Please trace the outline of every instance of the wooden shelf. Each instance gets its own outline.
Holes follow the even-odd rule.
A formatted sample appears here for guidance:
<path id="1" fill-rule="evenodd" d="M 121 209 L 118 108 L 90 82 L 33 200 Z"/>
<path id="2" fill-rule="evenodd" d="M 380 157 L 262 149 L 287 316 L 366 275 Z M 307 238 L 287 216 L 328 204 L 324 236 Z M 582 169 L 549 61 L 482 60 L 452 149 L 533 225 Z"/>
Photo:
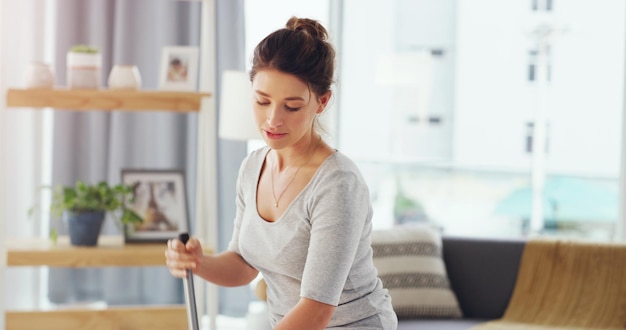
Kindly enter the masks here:
<path id="1" fill-rule="evenodd" d="M 202 97 L 211 97 L 210 93 L 165 91 L 149 91 L 109 90 L 105 89 L 95 90 L 73 90 L 61 88 L 53 89 L 8 89 L 6 103 L 8 107 L 23 107 L 42 108 L 49 107 L 57 109 L 80 110 L 133 110 L 137 111 L 144 110 L 163 110 L 175 112 L 195 112 L 199 111 Z"/>
<path id="2" fill-rule="evenodd" d="M 187 319 L 185 305 L 176 306 L 113 307 L 105 309 L 87 309 L 79 310 L 73 309 L 46 311 L 6 311 L 5 322 L 7 330 L 38 330 L 42 329 L 55 330 L 78 329 L 103 330 L 118 329 L 145 329 L 158 330 L 187 329 Z"/>
<path id="3" fill-rule="evenodd" d="M 56 245 L 47 239 L 21 239 L 9 240 L 6 244 L 6 258 L 7 266 L 40 266 L 63 267 L 94 267 L 117 266 L 165 266 L 165 258 L 164 254 L 166 247 L 165 243 L 125 243 L 122 236 L 100 236 L 97 247 L 78 247 L 70 245 L 68 237 L 60 237 Z"/>
<path id="4" fill-rule="evenodd" d="M 87 267 L 165 266 L 165 257 L 166 243 L 125 243 L 122 236 L 101 236 L 96 247 L 79 247 L 70 245 L 68 236 L 61 236 L 55 245 L 48 239 L 17 239 L 9 240 L 5 243 L 6 251 L 6 266 L 35 266 L 68 267 L 74 268 Z M 209 249 L 205 249 L 204 253 L 209 254 L 213 252 Z"/>

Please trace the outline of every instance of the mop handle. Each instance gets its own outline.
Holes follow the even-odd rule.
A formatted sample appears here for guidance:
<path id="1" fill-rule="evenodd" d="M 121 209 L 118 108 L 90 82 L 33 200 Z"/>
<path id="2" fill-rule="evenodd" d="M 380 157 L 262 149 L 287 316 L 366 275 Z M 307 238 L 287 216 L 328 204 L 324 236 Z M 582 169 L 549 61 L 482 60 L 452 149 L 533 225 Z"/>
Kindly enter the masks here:
<path id="1" fill-rule="evenodd" d="M 188 330 L 199 330 L 198 318 L 197 313 L 195 295 L 194 291 L 193 276 L 191 270 L 187 270 L 187 277 L 183 279 L 187 308 Z M 189 233 L 181 233 L 178 238 L 184 244 L 188 243 L 189 237 Z"/>

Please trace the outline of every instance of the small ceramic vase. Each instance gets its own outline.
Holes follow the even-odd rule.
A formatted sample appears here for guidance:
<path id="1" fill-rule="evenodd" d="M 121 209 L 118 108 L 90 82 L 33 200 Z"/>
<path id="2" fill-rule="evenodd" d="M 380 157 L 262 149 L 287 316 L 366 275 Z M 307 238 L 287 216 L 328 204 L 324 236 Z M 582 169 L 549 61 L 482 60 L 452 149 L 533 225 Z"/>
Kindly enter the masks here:
<path id="1" fill-rule="evenodd" d="M 109 75 L 108 80 L 108 87 L 111 89 L 116 89 L 137 90 L 141 88 L 142 80 L 137 66 L 133 65 L 115 65 L 112 69 Z"/>
<path id="2" fill-rule="evenodd" d="M 30 65 L 27 70 L 25 82 L 26 88 L 33 89 L 52 89 L 55 84 L 55 76 L 54 72 L 52 68 L 49 64 L 40 62 L 33 61 Z"/>

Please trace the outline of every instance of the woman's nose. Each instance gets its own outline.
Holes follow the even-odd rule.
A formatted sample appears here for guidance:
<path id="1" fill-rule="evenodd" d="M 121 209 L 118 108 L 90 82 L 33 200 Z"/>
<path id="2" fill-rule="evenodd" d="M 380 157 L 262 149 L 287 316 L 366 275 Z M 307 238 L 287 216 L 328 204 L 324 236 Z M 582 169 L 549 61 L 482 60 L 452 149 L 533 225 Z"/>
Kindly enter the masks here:
<path id="1" fill-rule="evenodd" d="M 280 110 L 281 109 L 277 106 L 270 106 L 267 116 L 267 123 L 272 127 L 277 127 L 281 125 L 282 124 L 282 120 Z"/>

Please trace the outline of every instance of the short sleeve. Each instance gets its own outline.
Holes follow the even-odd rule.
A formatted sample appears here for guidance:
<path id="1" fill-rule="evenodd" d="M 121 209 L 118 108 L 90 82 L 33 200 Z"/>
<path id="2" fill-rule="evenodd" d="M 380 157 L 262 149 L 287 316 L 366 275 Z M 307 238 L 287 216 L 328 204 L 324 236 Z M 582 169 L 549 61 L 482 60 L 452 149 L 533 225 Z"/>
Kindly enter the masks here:
<path id="1" fill-rule="evenodd" d="M 331 305 L 338 305 L 342 292 L 344 288 L 358 248 L 364 235 L 365 225 L 371 217 L 371 208 L 367 186 L 357 171 L 340 169 L 332 172 L 320 181 L 317 187 L 310 207 L 311 219 L 311 237 L 306 261 L 302 279 L 301 296 Z"/>
<path id="2" fill-rule="evenodd" d="M 239 246 L 239 238 L 241 226 L 243 220 L 243 216 L 246 205 L 245 200 L 245 190 L 246 192 L 245 185 L 251 180 L 247 178 L 252 170 L 249 166 L 249 162 L 250 156 L 249 156 L 243 160 L 239 170 L 236 186 L 236 199 L 235 197 L 236 210 L 234 222 L 234 227 L 232 236 L 227 249 L 241 255 L 241 252 Z"/>

